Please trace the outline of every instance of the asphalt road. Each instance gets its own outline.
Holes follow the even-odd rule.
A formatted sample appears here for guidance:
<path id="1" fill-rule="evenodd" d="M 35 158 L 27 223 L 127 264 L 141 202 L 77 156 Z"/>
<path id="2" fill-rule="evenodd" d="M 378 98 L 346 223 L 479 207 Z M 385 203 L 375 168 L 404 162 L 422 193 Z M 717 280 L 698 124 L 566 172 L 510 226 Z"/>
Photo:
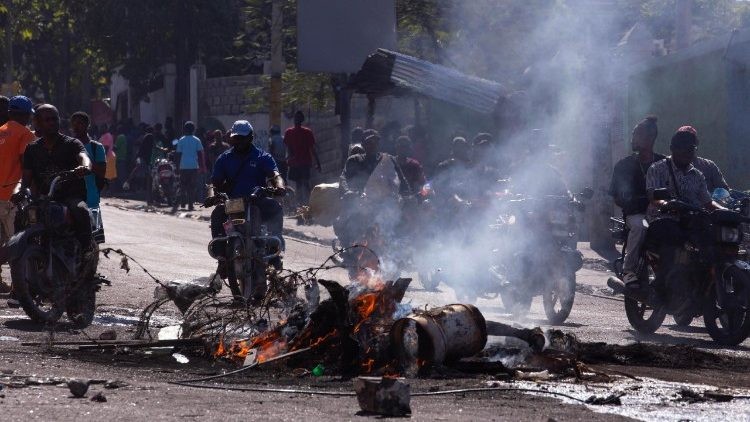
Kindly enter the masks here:
<path id="1" fill-rule="evenodd" d="M 7 409 L 10 420 L 37 418 L 71 420 L 87 415 L 95 420 L 108 419 L 122 420 L 151 418 L 161 420 L 193 418 L 230 420 L 275 418 L 280 420 L 353 419 L 358 409 L 353 398 L 315 398 L 302 394 L 272 395 L 265 393 L 215 392 L 168 385 L 166 381 L 218 369 L 217 364 L 207 363 L 179 365 L 170 357 L 149 356 L 137 358 L 107 354 L 88 354 L 21 346 L 19 341 L 43 341 L 49 334 L 28 321 L 19 309 L 10 309 L 0 300 L 0 370 L 26 375 L 118 379 L 125 380 L 131 387 L 104 391 L 111 400 L 102 404 L 68 398 L 67 389 L 45 386 L 0 389 L 0 408 Z M 216 267 L 205 250 L 210 236 L 207 222 L 197 219 L 127 210 L 121 207 L 103 206 L 103 213 L 108 243 L 104 246 L 123 250 L 160 280 L 189 280 L 207 277 Z M 578 274 L 579 292 L 572 312 L 562 329 L 576 334 L 581 340 L 614 343 L 641 341 L 664 343 L 687 343 L 735 357 L 750 357 L 749 349 L 743 346 L 729 350 L 715 349 L 699 320 L 687 329 L 678 329 L 670 318 L 656 334 L 647 338 L 639 338 L 630 330 L 621 302 L 605 293 L 607 275 L 595 254 L 582 245 L 588 264 Z M 421 398 L 413 401 L 414 419 L 476 420 L 482 419 L 545 420 L 550 417 L 560 420 L 617 420 L 618 416 L 591 413 L 591 408 L 570 404 L 560 405 L 556 399 L 510 393 L 437 399 Z M 130 274 L 119 269 L 119 257 L 101 260 L 100 270 L 112 280 L 112 286 L 104 288 L 98 295 L 99 313 L 94 325 L 79 333 L 63 323 L 55 334 L 55 340 L 81 340 L 114 328 L 121 339 L 128 336 L 140 310 L 152 301 L 155 283 L 132 262 Z M 330 246 L 288 236 L 285 266 L 293 270 L 319 266 L 331 253 Z M 415 279 L 404 301 L 416 306 L 456 303 L 457 299 L 450 287 L 442 284 L 437 292 L 425 291 Z M 511 322 L 499 299 L 480 299 L 477 303 L 487 319 Z M 536 298 L 528 318 L 514 323 L 529 326 L 545 325 L 541 299 Z M 446 385 L 481 386 L 484 380 L 454 380 Z M 316 384 L 347 390 L 350 384 L 331 379 L 329 384 Z M 730 385 L 730 378 L 705 379 L 708 385 Z M 324 277 L 345 281 L 343 270 L 327 272 Z M 165 317 L 179 321 L 179 314 L 174 309 L 166 311 Z M 415 381 L 417 387 L 435 387 L 435 381 Z M 274 380 L 262 374 L 254 382 L 273 384 Z M 678 370 L 667 377 L 680 382 Z M 325 238 L 321 228 L 308 230 Z M 735 411 L 732 416 L 749 416 Z"/>

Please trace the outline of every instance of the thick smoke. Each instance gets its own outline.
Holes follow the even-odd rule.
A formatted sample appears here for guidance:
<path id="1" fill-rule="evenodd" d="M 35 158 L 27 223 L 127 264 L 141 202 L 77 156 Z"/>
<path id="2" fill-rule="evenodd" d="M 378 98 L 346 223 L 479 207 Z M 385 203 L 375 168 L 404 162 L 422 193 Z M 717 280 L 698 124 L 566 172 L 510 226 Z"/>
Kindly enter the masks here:
<path id="1" fill-rule="evenodd" d="M 610 12 L 605 1 L 509 1 L 474 0 L 454 2 L 451 13 L 457 34 L 445 54 L 447 64 L 463 72 L 500 82 L 514 92 L 504 113 L 507 117 L 500 127 L 469 127 L 470 132 L 491 132 L 494 136 L 491 146 L 474 147 L 471 164 L 458 166 L 450 171 L 435 171 L 430 180 L 439 197 L 433 201 L 442 209 L 434 210 L 436 222 L 430 221 L 420 230 L 431 239 L 419 245 L 414 260 L 418 269 L 425 271 L 439 269 L 438 277 L 456 290 L 459 298 L 481 296 L 484 291 L 498 291 L 490 286 L 498 280 L 492 276 L 493 262 L 522 248 L 541 248 L 544 240 L 530 234 L 507 238 L 490 229 L 504 212 L 497 194 L 507 190 L 513 194 L 532 195 L 554 189 L 562 180 L 573 193 L 593 183 L 592 155 L 596 143 L 609 142 L 601 133 L 611 119 L 610 104 L 619 68 L 615 46 L 630 22 Z M 455 201 L 439 195 L 452 194 L 454 185 L 468 196 Z M 504 32 L 502 22 L 523 21 L 525 25 L 515 25 L 516 30 Z M 563 205 L 541 203 L 537 205 L 544 212 Z M 487 183 L 489 179 L 509 179 L 504 183 Z M 452 208 L 443 206 L 448 201 Z"/>

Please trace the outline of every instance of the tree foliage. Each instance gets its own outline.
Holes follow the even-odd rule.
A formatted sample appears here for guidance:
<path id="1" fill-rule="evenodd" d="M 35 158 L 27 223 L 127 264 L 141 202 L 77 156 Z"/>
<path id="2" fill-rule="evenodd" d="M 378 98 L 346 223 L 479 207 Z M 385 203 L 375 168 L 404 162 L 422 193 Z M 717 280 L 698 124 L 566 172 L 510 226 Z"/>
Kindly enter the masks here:
<path id="1" fill-rule="evenodd" d="M 209 76 L 222 76 L 261 72 L 265 61 L 270 60 L 271 0 L 1 0 L 0 5 L 0 41 L 7 50 L 6 35 L 12 40 L 14 61 L 13 78 L 20 81 L 27 94 L 35 97 L 36 93 L 68 110 L 84 106 L 93 90 L 106 86 L 110 72 L 121 65 L 120 73 L 128 78 L 138 97 L 159 81 L 162 63 L 177 63 L 178 102 L 185 102 L 187 73 L 190 65 L 200 60 L 206 65 Z M 617 17 L 620 24 L 601 36 L 618 38 L 634 21 L 644 22 L 655 36 L 669 42 L 674 34 L 675 0 L 396 0 L 399 48 L 403 52 L 482 76 L 503 80 L 512 79 L 541 56 L 554 55 L 555 44 L 570 41 L 562 30 L 560 36 L 534 39 L 541 25 L 551 20 L 570 19 L 570 32 L 591 30 L 579 25 L 581 11 L 601 9 Z M 286 66 L 285 104 L 329 107 L 332 102 L 331 91 L 320 89 L 329 82 L 328 75 L 297 73 L 296 68 L 296 0 L 283 0 L 283 49 Z M 750 27 L 750 2 L 730 0 L 694 0 L 693 33 L 696 40 L 715 36 L 736 27 Z"/>

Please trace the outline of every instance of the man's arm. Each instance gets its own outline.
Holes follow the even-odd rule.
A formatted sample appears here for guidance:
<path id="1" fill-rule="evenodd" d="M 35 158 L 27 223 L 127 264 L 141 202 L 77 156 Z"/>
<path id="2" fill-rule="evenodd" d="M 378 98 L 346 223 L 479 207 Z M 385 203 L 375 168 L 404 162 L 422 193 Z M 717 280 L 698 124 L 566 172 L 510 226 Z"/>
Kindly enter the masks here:
<path id="1" fill-rule="evenodd" d="M 730 188 L 723 175 L 723 174 L 718 166 L 713 162 L 712 161 L 712 165 L 714 173 L 714 181 L 716 182 L 716 186 L 719 187 L 729 190 Z"/>
<path id="2" fill-rule="evenodd" d="M 83 167 L 84 168 L 88 170 L 92 170 L 92 163 L 86 152 L 85 151 L 78 154 L 79 168 Z"/>

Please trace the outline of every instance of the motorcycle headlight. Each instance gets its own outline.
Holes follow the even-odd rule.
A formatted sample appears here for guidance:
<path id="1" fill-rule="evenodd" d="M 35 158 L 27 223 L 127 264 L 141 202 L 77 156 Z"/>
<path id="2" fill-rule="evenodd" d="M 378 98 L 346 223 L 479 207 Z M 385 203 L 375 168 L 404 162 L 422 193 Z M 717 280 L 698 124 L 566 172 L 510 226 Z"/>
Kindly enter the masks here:
<path id="1" fill-rule="evenodd" d="M 721 241 L 727 243 L 741 243 L 741 233 L 739 227 L 721 227 Z"/>

